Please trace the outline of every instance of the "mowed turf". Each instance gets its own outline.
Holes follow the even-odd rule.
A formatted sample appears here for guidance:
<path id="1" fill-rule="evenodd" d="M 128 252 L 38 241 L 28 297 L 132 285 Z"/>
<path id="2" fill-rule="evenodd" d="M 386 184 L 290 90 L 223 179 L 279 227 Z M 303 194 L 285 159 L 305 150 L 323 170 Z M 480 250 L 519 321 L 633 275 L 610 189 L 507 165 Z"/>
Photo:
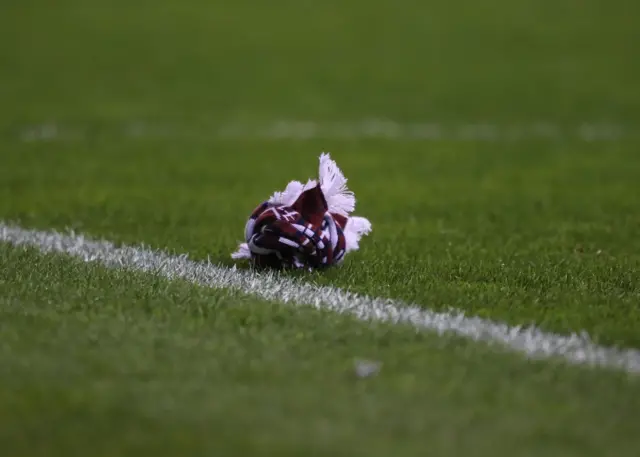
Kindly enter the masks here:
<path id="1" fill-rule="evenodd" d="M 432 455 L 528 455 L 567 456 L 634 455 L 639 443 L 635 426 L 640 418 L 640 384 L 636 377 L 567 366 L 561 363 L 534 362 L 475 343 L 418 332 L 401 326 L 367 325 L 335 314 L 285 307 L 223 291 L 215 291 L 136 272 L 109 270 L 64 257 L 1 245 L 0 264 L 8 267 L 0 282 L 0 331 L 2 335 L 0 378 L 0 443 L 6 456 L 141 455 L 254 455 L 399 456 L 422 455 L 427 448 Z M 353 361 L 363 358 L 383 363 L 377 377 L 356 378 Z"/>
<path id="2" fill-rule="evenodd" d="M 638 213 L 633 209 L 640 190 L 632 149 L 617 145 L 539 145 L 553 150 L 543 155 L 535 146 L 519 145 L 511 154 L 494 152 L 501 146 L 367 142 L 341 146 L 346 152 L 334 154 L 346 172 L 359 199 L 358 212 L 370 218 L 375 231 L 362 242 L 362 250 L 349 257 L 344 268 L 309 278 L 371 295 L 403 299 L 436 309 L 460 308 L 475 314 L 516 324 L 535 323 L 548 330 L 564 333 L 585 330 L 598 342 L 640 347 Z M 5 217 L 26 226 L 66 228 L 129 243 L 142 243 L 231 265 L 230 254 L 241 239 L 246 218 L 255 205 L 294 176 L 303 179 L 316 173 L 317 165 L 316 144 L 235 142 L 210 144 L 189 142 L 189 152 L 179 152 L 184 146 L 180 141 L 95 141 L 87 151 L 85 143 L 15 145 L 9 166 L 0 172 L 9 183 L 7 196 L 0 204 Z M 278 147 L 265 158 L 261 150 Z"/>
<path id="3" fill-rule="evenodd" d="M 233 7 L 217 2 L 157 2 L 152 9 L 143 2 L 63 2 L 53 9 L 36 2 L 7 4 L 1 20 L 2 96 L 2 151 L 0 217 L 30 226 L 74 228 L 110 239 L 149 244 L 226 262 L 241 236 L 245 218 L 256 204 L 290 180 L 315 176 L 319 152 L 329 150 L 343 167 L 359 199 L 358 212 L 372 219 L 375 231 L 344 269 L 318 279 L 366 293 L 401 298 L 438 309 L 453 307 L 513 323 L 535 323 L 555 332 L 587 330 L 598 342 L 640 346 L 638 293 L 639 225 L 636 198 L 640 192 L 638 140 L 628 136 L 612 141 L 590 143 L 573 139 L 476 142 L 351 140 L 269 141 L 218 140 L 185 132 L 207 133 L 222 124 L 268 123 L 281 118 L 349 122 L 384 116 L 402 122 L 487 123 L 506 126 L 542 121 L 568 130 L 587 122 L 610 122 L 632 132 L 640 120 L 640 65 L 633 46 L 639 33 L 632 20 L 635 2 L 604 7 L 598 2 L 491 2 L 480 5 L 470 1 L 448 7 L 405 1 L 393 6 L 368 2 L 278 2 L 263 6 L 237 1 Z M 34 125 L 52 122 L 84 135 L 24 143 L 21 134 Z M 127 128 L 142 123 L 160 126 L 159 136 L 126 137 Z"/>
<path id="4" fill-rule="evenodd" d="M 399 298 L 435 309 L 459 308 L 478 316 L 564 333 L 585 330 L 598 342 L 640 348 L 640 241 L 638 237 L 640 78 L 638 3 L 630 1 L 463 1 L 454 3 L 334 1 L 219 2 L 59 1 L 54 8 L 40 0 L 6 2 L 0 13 L 0 219 L 38 228 L 69 228 L 111 240 L 151 246 L 228 264 L 251 208 L 290 180 L 315 176 L 319 152 L 328 150 L 343 168 L 358 199 L 357 212 L 371 219 L 375 230 L 342 269 L 307 278 L 376 296 Z M 229 456 L 255 451 L 262 442 L 277 453 L 366 454 L 415 453 L 432 445 L 438 455 L 482 455 L 491 449 L 506 455 L 629 455 L 637 439 L 625 424 L 634 424 L 636 383 L 614 374 L 533 364 L 474 345 L 383 327 L 372 329 L 342 318 L 296 310 L 121 272 L 106 272 L 57 257 L 44 258 L 5 247 L 2 262 L 3 330 L 13 338 L 2 354 L 8 386 L 0 406 L 25 439 L 12 441 L 18 454 L 32 455 L 48 442 L 86 455 L 88 443 L 99 441 L 106 452 L 163 450 L 170 456 L 222 445 Z M 607 123 L 623 134 L 600 141 L 585 142 L 575 135 L 478 141 L 443 138 L 438 141 L 314 138 L 308 140 L 217 138 L 219 126 L 260 126 L 287 119 L 350 124 L 379 118 L 405 123 L 488 124 L 503 132 L 517 125 L 547 124 L 562 132 L 576 132 L 582 124 Z M 369 384 L 349 384 L 350 357 L 363 354 L 386 361 L 380 378 Z M 27 134 L 47 123 L 58 129 L 41 140 Z M 83 427 L 92 439 L 70 441 L 72 427 Z M 258 316 L 266 325 L 237 323 L 235 315 Z M 216 346 L 226 341 L 247 357 L 232 356 Z M 61 423 L 55 430 L 40 425 L 38 414 Z M 160 359 L 144 357 L 161 340 Z M 143 362 L 143 379 L 131 376 Z M 308 328 L 311 339 L 296 340 Z M 258 359 L 256 371 L 244 369 Z"/>

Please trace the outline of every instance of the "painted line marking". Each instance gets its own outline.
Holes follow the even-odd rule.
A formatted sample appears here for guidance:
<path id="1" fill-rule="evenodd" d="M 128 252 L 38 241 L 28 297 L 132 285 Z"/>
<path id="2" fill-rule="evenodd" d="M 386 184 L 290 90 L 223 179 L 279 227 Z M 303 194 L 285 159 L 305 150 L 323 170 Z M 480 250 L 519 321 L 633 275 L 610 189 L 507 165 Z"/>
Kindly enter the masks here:
<path id="1" fill-rule="evenodd" d="M 468 317 L 459 311 L 439 312 L 394 300 L 364 296 L 329 286 L 321 286 L 296 280 L 274 273 L 259 273 L 189 260 L 187 255 L 174 256 L 142 247 L 123 246 L 118 248 L 112 242 L 96 240 L 77 234 L 62 234 L 58 232 L 32 230 L 0 222 L 0 241 L 17 246 L 32 246 L 43 252 L 63 253 L 90 262 L 97 262 L 107 267 L 157 273 L 169 279 L 179 278 L 205 287 L 234 289 L 267 300 L 296 305 L 306 305 L 316 308 L 354 316 L 359 319 L 405 324 L 440 334 L 450 333 L 477 341 L 497 344 L 533 359 L 562 358 L 572 364 L 618 369 L 631 373 L 640 373 L 640 350 L 598 346 L 585 334 L 562 335 L 546 332 L 534 327 L 510 326 L 506 324 L 476 317 Z"/>
<path id="2" fill-rule="evenodd" d="M 403 141 L 509 142 L 532 140 L 559 141 L 564 140 L 574 140 L 588 142 L 610 142 L 640 138 L 640 127 L 615 123 L 593 122 L 582 122 L 566 125 L 547 121 L 516 124 L 503 124 L 492 122 L 409 122 L 403 123 L 382 119 L 364 119 L 351 122 L 322 122 L 302 120 L 279 120 L 263 123 L 234 123 L 185 126 L 168 123 L 155 123 L 139 120 L 97 127 L 50 122 L 23 127 L 18 133 L 20 139 L 25 142 L 80 141 L 93 136 L 102 136 L 145 140 L 164 139 L 175 139 L 205 141 L 224 140 L 309 140 L 317 139 L 342 140 L 381 139 Z"/>

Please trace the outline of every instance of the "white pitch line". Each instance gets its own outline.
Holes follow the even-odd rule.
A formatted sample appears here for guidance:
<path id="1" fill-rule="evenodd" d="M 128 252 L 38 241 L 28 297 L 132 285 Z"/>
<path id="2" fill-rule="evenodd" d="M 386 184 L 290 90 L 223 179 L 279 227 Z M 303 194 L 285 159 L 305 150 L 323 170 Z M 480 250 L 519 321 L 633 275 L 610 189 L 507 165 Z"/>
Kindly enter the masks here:
<path id="1" fill-rule="evenodd" d="M 508 142 L 534 140 L 552 141 L 571 140 L 590 142 L 610 142 L 640 138 L 640 128 L 628 125 L 598 122 L 582 122 L 571 125 L 564 125 L 548 121 L 517 124 L 503 124 L 492 122 L 399 122 L 382 119 L 363 119 L 350 122 L 321 122 L 306 120 L 279 120 L 263 123 L 232 123 L 204 125 L 184 125 L 156 123 L 134 120 L 121 124 L 111 125 L 101 134 L 141 140 L 176 139 L 203 141 L 230 140 L 347 140 L 380 139 L 398 141 Z M 23 128 L 19 137 L 26 142 L 79 141 L 100 133 L 81 125 L 68 125 L 52 122 Z"/>
<path id="2" fill-rule="evenodd" d="M 199 285 L 217 289 L 224 288 L 233 289 L 268 300 L 296 305 L 306 305 L 321 309 L 354 316 L 362 320 L 375 320 L 409 325 L 441 334 L 448 333 L 487 343 L 496 343 L 533 359 L 562 358 L 573 364 L 611 368 L 633 373 L 640 373 L 640 350 L 597 346 L 584 334 L 562 335 L 546 332 L 534 327 L 513 326 L 476 317 L 467 317 L 460 311 L 438 312 L 394 300 L 364 296 L 328 286 L 322 286 L 291 279 L 275 273 L 259 273 L 189 260 L 187 255 L 174 256 L 142 247 L 117 247 L 111 242 L 93 240 L 82 235 L 32 230 L 0 222 L 0 241 L 17 246 L 32 246 L 43 252 L 63 253 L 90 262 L 96 262 L 111 268 L 120 268 L 146 272 L 154 272 L 170 279 L 179 278 Z"/>

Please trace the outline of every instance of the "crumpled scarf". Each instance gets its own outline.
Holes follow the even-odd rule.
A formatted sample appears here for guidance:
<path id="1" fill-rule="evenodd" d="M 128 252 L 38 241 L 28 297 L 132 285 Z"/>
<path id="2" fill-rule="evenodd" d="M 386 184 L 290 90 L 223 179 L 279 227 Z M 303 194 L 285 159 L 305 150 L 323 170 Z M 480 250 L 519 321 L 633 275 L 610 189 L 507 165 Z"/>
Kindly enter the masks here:
<path id="1" fill-rule="evenodd" d="M 366 218 L 351 215 L 355 208 L 355 195 L 346 187 L 347 180 L 329 154 L 324 153 L 320 155 L 319 180 L 310 180 L 304 185 L 298 181 L 291 181 L 284 191 L 275 193 L 252 212 L 245 226 L 244 241 L 232 255 L 233 259 L 248 259 L 257 267 L 305 269 L 309 270 L 322 269 L 341 264 L 346 254 L 352 251 L 358 250 L 361 237 L 371 232 L 371 223 Z"/>

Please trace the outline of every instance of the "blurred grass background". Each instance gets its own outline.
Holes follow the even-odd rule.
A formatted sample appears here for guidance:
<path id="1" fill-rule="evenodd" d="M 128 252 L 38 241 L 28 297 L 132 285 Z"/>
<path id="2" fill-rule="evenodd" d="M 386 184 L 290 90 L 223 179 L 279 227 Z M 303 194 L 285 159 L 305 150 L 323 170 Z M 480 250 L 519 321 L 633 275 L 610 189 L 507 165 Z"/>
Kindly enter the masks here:
<path id="1" fill-rule="evenodd" d="M 3 1 L 1 20 L 0 65 L 4 68 L 0 93 L 3 101 L 2 124 L 53 121 L 97 122 L 126 119 L 170 119 L 187 123 L 202 122 L 270 120 L 281 117 L 339 121 L 381 116 L 399 121 L 421 120 L 511 123 L 521 121 L 581 122 L 585 121 L 638 122 L 640 63 L 637 50 L 639 5 L 634 0 L 553 0 L 509 2 L 504 0 L 440 2 L 405 0 L 394 2 L 351 0 L 258 2 L 250 0 L 224 1 L 62 0 L 53 5 L 37 0 Z"/>

